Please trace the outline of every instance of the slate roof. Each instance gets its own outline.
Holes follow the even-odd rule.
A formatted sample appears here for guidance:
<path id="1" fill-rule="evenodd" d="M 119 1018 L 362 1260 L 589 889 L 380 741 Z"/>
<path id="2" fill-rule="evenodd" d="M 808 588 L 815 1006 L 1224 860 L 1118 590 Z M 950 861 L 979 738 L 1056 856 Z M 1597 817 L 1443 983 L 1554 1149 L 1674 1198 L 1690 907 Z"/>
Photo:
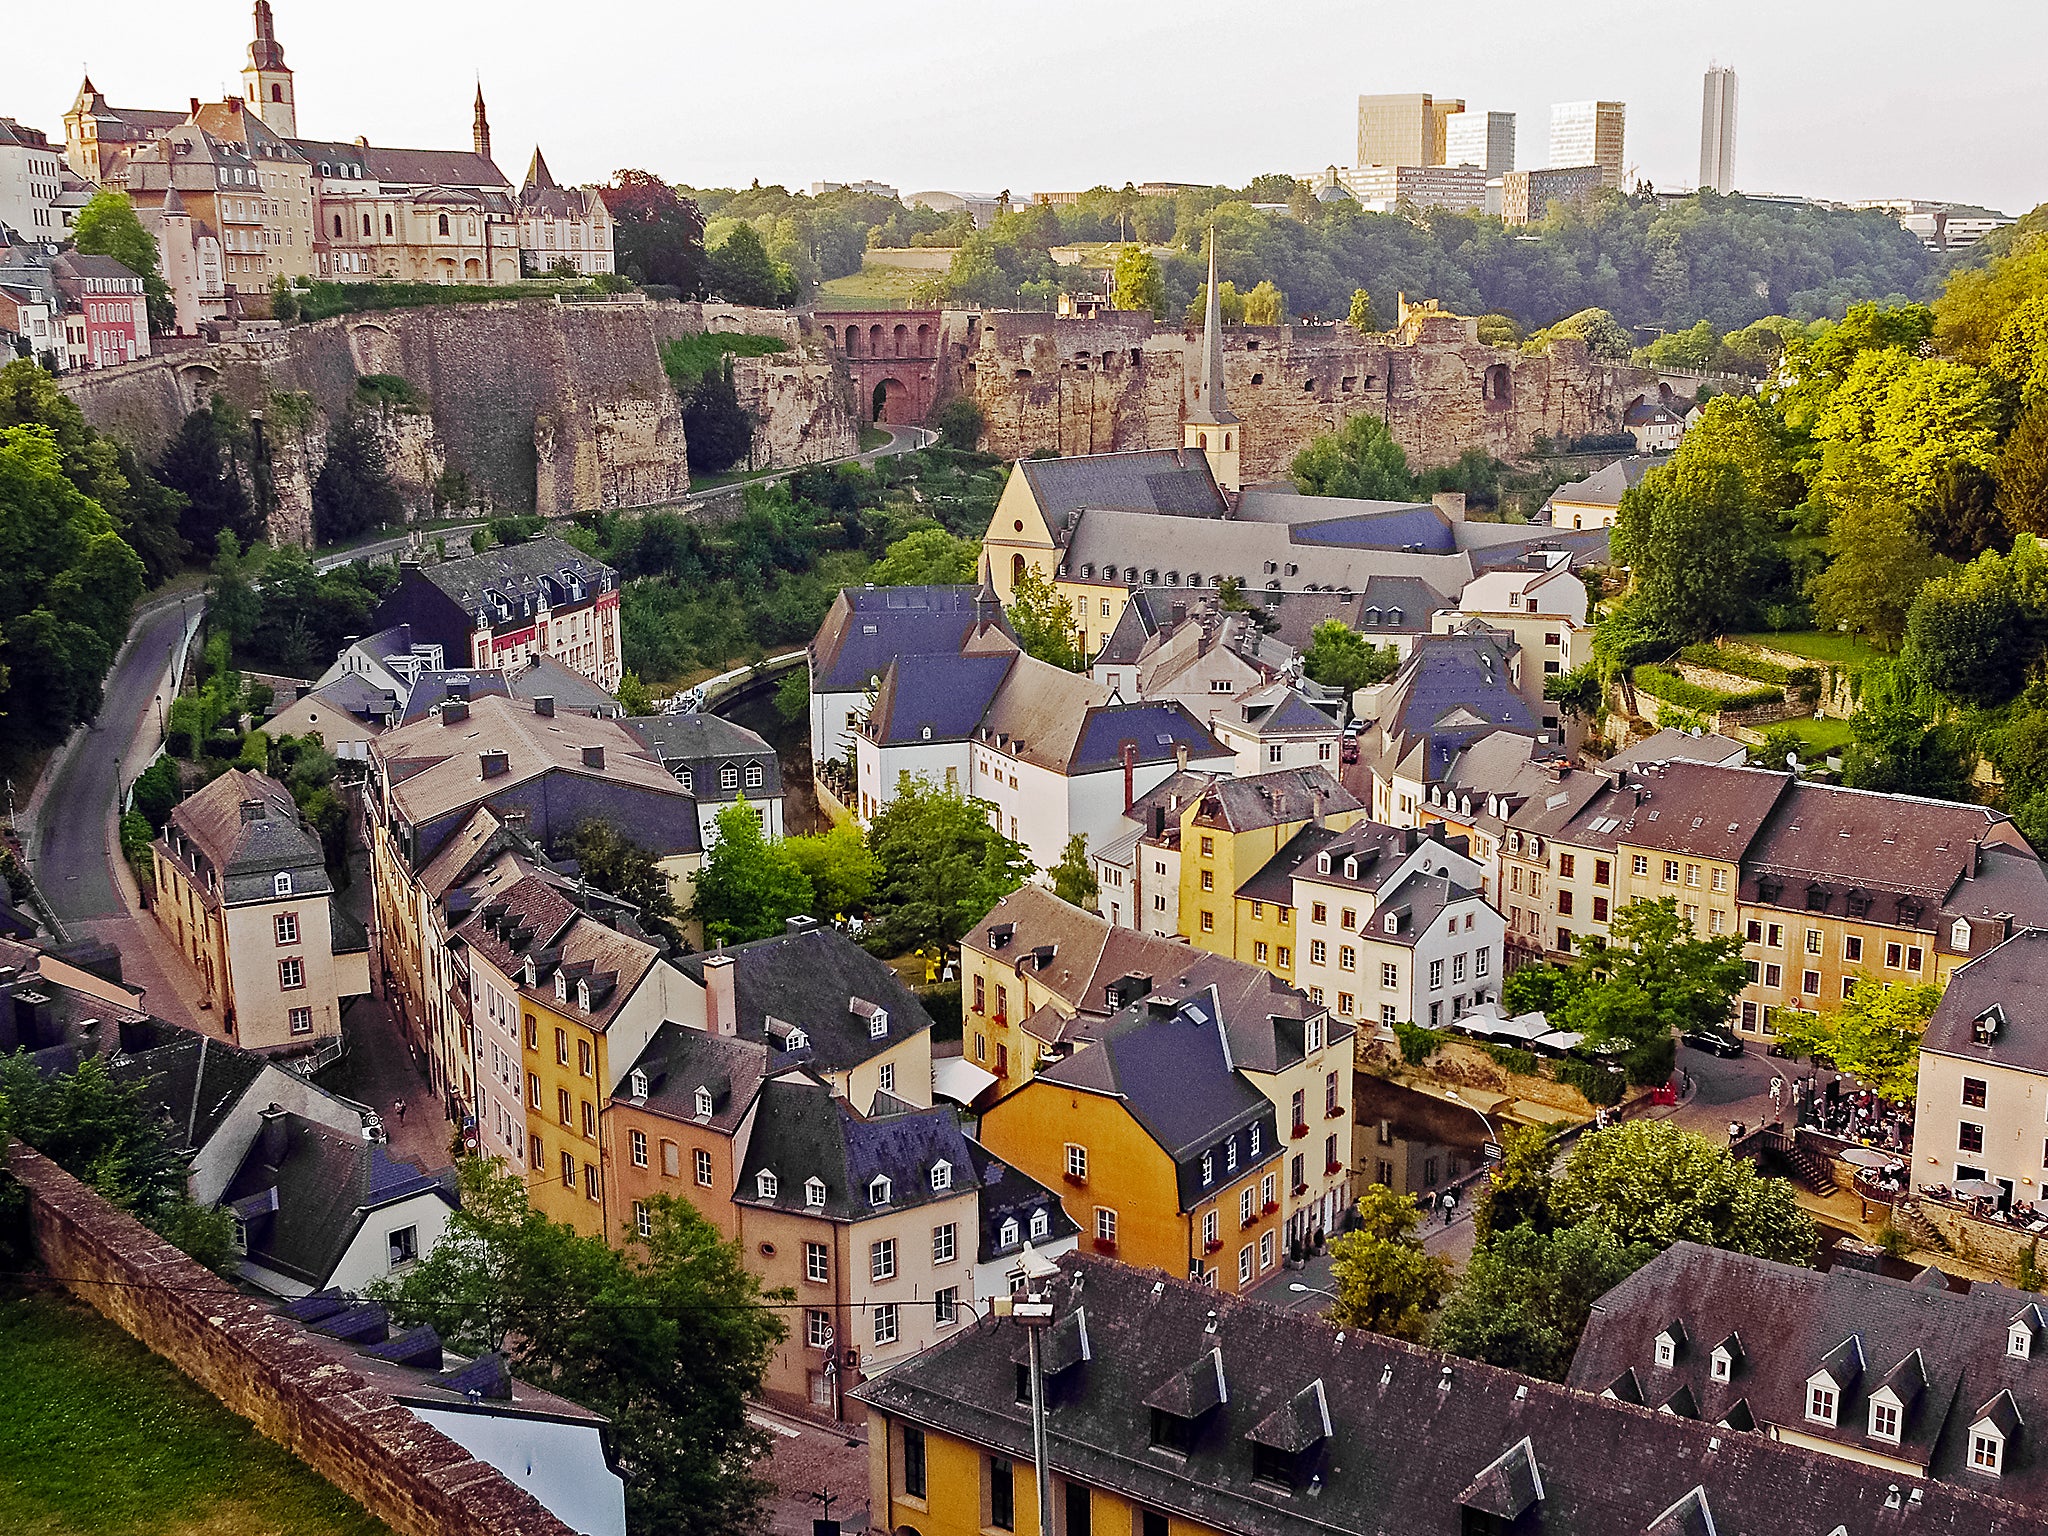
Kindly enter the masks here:
<path id="1" fill-rule="evenodd" d="M 2022 929 L 1955 970 L 1923 1036 L 1922 1050 L 2023 1071 L 2048 1074 L 2048 930 L 2030 927 Z M 1978 1042 L 1978 1020 L 1991 1013 L 1987 1042 Z"/>
<path id="2" fill-rule="evenodd" d="M 392 690 L 378 687 L 358 673 L 346 672 L 331 681 L 310 690 L 300 702 L 318 701 L 363 723 L 380 727 L 400 712 L 399 698 Z M 287 704 L 276 713 L 282 714 L 292 706 Z"/>
<path id="3" fill-rule="evenodd" d="M 1195 824 L 1216 827 L 1238 833 L 1310 818 L 1314 814 L 1319 790 L 1325 814 L 1363 809 L 1363 804 L 1320 765 L 1308 768 L 1282 769 L 1242 778 L 1219 778 L 1202 790 Z"/>
<path id="4" fill-rule="evenodd" d="M 1337 732 L 1339 724 L 1331 715 L 1310 702 L 1291 686 L 1276 682 L 1239 697 L 1234 706 L 1226 707 L 1233 726 L 1255 737 L 1295 737 Z"/>
<path id="5" fill-rule="evenodd" d="M 537 873 L 526 875 L 504 891 L 487 898 L 454 934 L 515 983 L 520 994 L 534 996 L 556 1010 L 571 1009 L 594 1030 L 602 1031 L 661 961 L 660 951 L 648 941 L 586 914 L 551 880 Z M 556 999 L 555 980 L 558 973 L 565 979 L 567 1001 Z M 590 1005 L 584 1007 L 580 986 L 588 983 Z M 535 974 L 531 983 L 523 978 L 529 961 Z"/>
<path id="6" fill-rule="evenodd" d="M 1395 509 L 1294 525 L 1294 537 L 1297 543 L 1408 551 L 1418 553 L 1453 554 L 1458 547 L 1450 522 L 1435 506 L 1425 503 Z"/>
<path id="7" fill-rule="evenodd" d="M 985 1264 L 1019 1252 L 1028 1241 L 1037 1249 L 1079 1234 L 1079 1224 L 1067 1214 L 1058 1195 L 1027 1173 L 997 1158 L 977 1141 L 969 1140 L 966 1146 L 980 1193 L 977 1262 Z M 1017 1234 L 1013 1242 L 1002 1242 L 1005 1221 L 1015 1220 Z M 1046 1215 L 1043 1234 L 1033 1236 L 1032 1220 L 1039 1211 Z"/>
<path id="8" fill-rule="evenodd" d="M 1183 748 L 1190 763 L 1231 757 L 1187 707 L 1177 702 L 1106 704 L 1088 709 L 1063 764 L 1056 764 L 1069 774 L 1099 772 L 1121 766 L 1126 745 L 1135 746 L 1135 763 L 1144 765 L 1178 757 Z"/>
<path id="9" fill-rule="evenodd" d="M 290 872 L 295 897 L 331 893 L 320 843 L 302 824 L 288 789 L 266 775 L 232 768 L 183 801 L 172 812 L 169 825 L 176 835 L 159 838 L 159 843 L 192 868 L 189 850 L 195 848 L 218 878 L 218 890 L 210 890 L 200 868 L 200 890 L 228 905 L 275 900 L 274 876 Z M 245 816 L 244 805 L 260 806 L 260 814 Z"/>
<path id="10" fill-rule="evenodd" d="M 1239 897 L 1293 904 L 1293 880 L 1298 876 L 1321 884 L 1350 888 L 1369 894 L 1377 891 L 1393 868 L 1428 837 L 1428 828 L 1397 828 L 1365 820 L 1344 828 L 1303 826 L 1260 870 L 1239 886 Z M 1354 879 L 1343 874 L 1346 858 L 1357 858 L 1360 872 Z M 1333 865 L 1328 872 L 1320 872 L 1318 859 L 1327 852 Z"/>
<path id="11" fill-rule="evenodd" d="M 1739 740 L 1713 733 L 1696 734 L 1664 727 L 1638 743 L 1605 759 L 1599 769 L 1610 773 L 1654 762 L 1693 761 L 1725 766 L 1740 766 L 1747 762 L 1748 746 Z"/>
<path id="12" fill-rule="evenodd" d="M 1551 505 L 1561 502 L 1584 506 L 1610 508 L 1617 506 L 1625 491 L 1638 484 L 1648 471 L 1668 462 L 1668 456 L 1629 456 L 1610 463 L 1581 480 L 1560 485 L 1552 495 Z"/>
<path id="13" fill-rule="evenodd" d="M 532 607 L 544 593 L 553 608 L 572 603 L 572 583 L 582 582 L 586 601 L 616 586 L 618 573 L 558 536 L 545 535 L 516 544 L 496 547 L 481 553 L 421 565 L 416 572 L 472 616 L 485 605 L 491 593 L 509 601 L 512 613 L 509 623 L 532 617 Z"/>
<path id="14" fill-rule="evenodd" d="M 247 1257 L 255 1264 L 315 1288 L 325 1285 L 370 1211 L 431 1191 L 453 1206 L 452 1169 L 431 1176 L 411 1162 L 393 1157 L 383 1145 L 349 1137 L 284 1110 L 273 1117 L 281 1123 L 282 1152 L 268 1144 L 270 1126 L 259 1132 L 220 1202 L 239 1211 L 248 1229 Z M 266 1191 L 276 1190 L 275 1206 L 267 1208 Z"/>
<path id="15" fill-rule="evenodd" d="M 849 1069 L 932 1027 L 930 1014 L 894 970 L 835 929 L 805 921 L 805 925 L 768 938 L 725 948 L 716 953 L 733 960 L 739 1036 L 751 1040 L 768 1039 L 770 1019 L 801 1028 L 809 1039 L 808 1061 L 821 1071 L 835 1072 Z M 873 1039 L 869 1020 L 850 1011 L 855 998 L 888 1010 L 887 1035 Z M 700 986 L 704 984 L 705 953 L 682 956 L 676 964 Z"/>
<path id="16" fill-rule="evenodd" d="M 1015 462 L 1056 541 L 1064 543 L 1070 513 L 1087 509 L 1116 509 L 1189 518 L 1227 516 L 1228 505 L 1200 451 L 1156 449 L 1043 459 L 1023 458 Z"/>
<path id="17" fill-rule="evenodd" d="M 1022 653 L 971 656 L 941 653 L 904 655 L 884 663 L 884 675 L 868 717 L 868 736 L 883 745 L 928 739 L 957 742 L 971 737 L 979 728 L 1005 678 Z"/>
<path id="18" fill-rule="evenodd" d="M 619 717 L 624 712 L 616 697 L 596 681 L 569 668 L 553 657 L 537 654 L 523 665 L 504 672 L 511 697 L 530 703 L 540 697 L 552 698 L 558 713 L 588 714 L 600 717 Z"/>
<path id="19" fill-rule="evenodd" d="M 1510 639 L 1473 621 L 1462 629 L 1446 635 L 1417 636 L 1411 653 L 1386 686 L 1370 743 L 1384 775 L 1397 771 L 1426 785 L 1441 779 L 1457 754 L 1480 737 L 1503 728 L 1534 736 L 1535 720 L 1509 676 Z"/>
<path id="20" fill-rule="evenodd" d="M 872 679 L 879 679 L 894 658 L 919 655 L 957 655 L 978 626 L 1015 644 L 1000 605 L 980 587 L 962 585 L 844 589 L 832 604 L 809 648 L 814 692 L 863 691 Z"/>
<path id="21" fill-rule="evenodd" d="M 626 719 L 623 723 L 673 776 L 692 773 L 692 791 L 700 800 L 716 802 L 732 800 L 743 794 L 755 802 L 782 794 L 779 758 L 774 748 L 757 733 L 715 715 L 693 712 Z M 717 769 L 727 764 L 761 767 L 763 784 L 746 789 L 743 770 L 739 788 L 724 790 Z"/>
<path id="22" fill-rule="evenodd" d="M 1938 1481 L 1986 1490 L 2048 1516 L 2048 1460 L 2023 1440 L 1995 1480 L 1968 1470 L 1968 1429 L 2008 1391 L 2029 1424 L 2048 1421 L 2048 1342 L 2036 1335 L 2031 1359 L 2015 1359 L 2007 1353 L 2009 1325 L 2038 1296 L 1981 1282 L 1965 1293 L 1919 1286 L 1840 1266 L 1822 1272 L 1679 1241 L 1598 1301 L 1566 1378 L 1570 1385 L 1595 1392 L 1632 1367 L 1648 1401 L 1660 1401 L 1680 1388 L 1690 1391 L 1702 1423 L 1713 1426 L 1740 1400 L 1761 1427 L 1775 1425 L 1840 1447 L 1843 1455 L 1877 1453 L 1921 1465 Z M 1888 1384 L 1905 1401 L 1897 1446 L 1869 1435 L 1869 1399 Z M 1826 1368 L 1843 1389 L 1836 1426 L 1807 1419 L 1807 1380 Z M 1727 1382 L 1712 1380 L 1711 1352 L 1732 1335 L 1740 1337 L 1740 1355 Z M 1670 1368 L 1655 1363 L 1655 1338 L 1676 1320 L 1685 1336 Z"/>
<path id="23" fill-rule="evenodd" d="M 115 1058 L 109 1069 L 116 1080 L 140 1085 L 140 1100 L 151 1107 L 167 1129 L 168 1144 L 176 1150 L 195 1152 L 209 1141 L 264 1070 L 264 1059 L 224 1042 L 179 1031 L 156 1047 Z"/>
<path id="24" fill-rule="evenodd" d="M 1196 950 L 1183 973 L 1157 978 L 1152 997 L 1184 1001 L 1205 996 L 1214 1003 L 1222 1021 L 1232 1063 L 1241 1071 L 1270 1074 L 1281 1071 L 1305 1059 L 1305 1022 L 1322 1017 L 1327 1043 L 1342 1041 L 1353 1034 L 1352 1026 L 1328 1015 L 1326 1007 L 1311 1002 L 1306 992 L 1285 982 L 1261 966 Z"/>
<path id="25" fill-rule="evenodd" d="M 1252 599 L 1270 591 L 1303 591 L 1314 585 L 1359 592 L 1373 576 L 1418 577 L 1437 590 L 1460 591 L 1473 575 L 1473 562 L 1465 553 L 1444 554 L 1297 542 L 1289 526 L 1218 518 L 1162 520 L 1146 512 L 1097 509 L 1083 514 L 1067 539 L 1061 573 L 1066 579 L 1122 579 L 1118 573 L 1136 568 L 1139 582 L 1154 583 L 1153 571 L 1177 576 L 1174 585 L 1214 586 L 1220 577 L 1237 578 Z"/>
<path id="26" fill-rule="evenodd" d="M 1323 1536 L 1333 1530 L 1389 1536 L 1476 1529 L 1461 1501 L 1481 1517 L 1520 1489 L 1516 1479 L 1483 1476 L 1526 1438 L 1543 1492 L 1529 1529 L 1583 1536 L 1643 1536 L 1666 1511 L 1691 1498 L 1708 1508 L 1720 1532 L 1822 1536 L 1839 1527 L 1860 1536 L 2014 1536 L 2042 1528 L 2035 1515 L 1987 1491 L 1932 1485 L 1919 1501 L 1887 1509 L 1898 1474 L 1625 1405 L 1359 1330 L 1338 1331 L 1316 1318 L 1088 1255 L 1069 1254 L 1050 1290 L 1060 1324 L 1084 1312 L 1090 1356 L 1055 1374 L 1051 1470 L 1193 1525 L 1251 1536 Z M 873 1408 L 1031 1464 L 1030 1412 L 1016 1401 L 1015 1326 L 986 1318 L 855 1390 Z M 1155 1452 L 1146 1398 L 1217 1350 L 1228 1396 L 1194 1426 L 1186 1456 Z M 1249 1436 L 1318 1381 L 1331 1418 L 1331 1435 L 1297 1454 L 1293 1493 L 1261 1478 Z"/>
<path id="27" fill-rule="evenodd" d="M 864 1121 L 825 1084 L 799 1073 L 777 1077 L 761 1086 L 760 1105 L 733 1196 L 734 1202 L 851 1223 L 973 1194 L 971 1151 L 953 1110 L 944 1107 Z M 823 1206 L 806 1205 L 805 1183 L 814 1176 L 825 1182 Z M 890 1199 L 883 1205 L 872 1204 L 870 1187 L 877 1176 L 890 1180 Z M 765 1169 L 776 1174 L 777 1192 L 766 1199 L 759 1193 L 758 1174 Z M 934 1189 L 932 1171 L 941 1161 L 950 1167 L 947 1188 Z"/>
<path id="28" fill-rule="evenodd" d="M 1621 815 L 1617 841 L 1663 851 L 1726 861 L 1744 860 L 1785 792 L 1790 776 L 1742 767 L 1725 768 L 1694 762 L 1674 761 L 1661 764 L 1645 764 L 1628 776 L 1627 786 L 1614 792 L 1609 813 Z"/>
<path id="29" fill-rule="evenodd" d="M 767 1048 L 762 1040 L 712 1035 L 670 1020 L 661 1024 L 612 1095 L 613 1102 L 627 1104 L 678 1120 L 702 1124 L 729 1136 L 749 1111 L 767 1070 Z M 713 1112 L 708 1121 L 698 1119 L 696 1097 L 699 1086 L 711 1090 Z M 650 1090 L 643 1100 L 632 1093 L 634 1071 L 645 1075 Z"/>

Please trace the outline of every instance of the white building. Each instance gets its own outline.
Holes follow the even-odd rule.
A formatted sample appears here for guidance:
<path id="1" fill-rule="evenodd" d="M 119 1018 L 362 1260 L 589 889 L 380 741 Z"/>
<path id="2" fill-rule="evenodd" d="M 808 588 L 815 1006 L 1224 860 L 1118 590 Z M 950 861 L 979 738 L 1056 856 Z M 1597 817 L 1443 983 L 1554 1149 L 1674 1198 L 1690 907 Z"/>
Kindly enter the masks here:
<path id="1" fill-rule="evenodd" d="M 1704 77 L 1700 161 L 1698 188 L 1724 194 L 1733 191 L 1738 92 L 1738 79 L 1733 67 L 1710 65 Z"/>
<path id="2" fill-rule="evenodd" d="M 1285 682 L 1273 682 L 1228 703 L 1212 705 L 1207 716 L 1218 741 L 1234 755 L 1234 773 L 1243 779 L 1275 770 L 1319 766 L 1337 773 L 1341 731 L 1333 716 L 1314 705 Z"/>
<path id="3" fill-rule="evenodd" d="M 1554 104 L 1551 109 L 1548 167 L 1599 166 L 1602 186 L 1610 188 L 1620 187 L 1625 169 L 1624 148 L 1626 106 L 1619 101 L 1581 101 Z"/>
<path id="4" fill-rule="evenodd" d="M 62 151 L 52 147 L 44 133 L 0 116 L 0 224 L 29 239 L 56 240 L 64 237 L 64 225 L 56 209 L 65 173 Z"/>

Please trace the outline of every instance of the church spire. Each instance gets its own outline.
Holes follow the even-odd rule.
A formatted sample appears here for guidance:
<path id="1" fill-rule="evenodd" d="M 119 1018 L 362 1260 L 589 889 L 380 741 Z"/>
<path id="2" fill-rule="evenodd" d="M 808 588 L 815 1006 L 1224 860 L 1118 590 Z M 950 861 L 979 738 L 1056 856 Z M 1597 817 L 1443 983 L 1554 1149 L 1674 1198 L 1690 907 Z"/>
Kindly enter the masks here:
<path id="1" fill-rule="evenodd" d="M 491 141 L 485 103 L 479 79 L 476 91 L 473 120 L 473 144 L 475 154 L 487 160 L 491 158 Z"/>
<path id="2" fill-rule="evenodd" d="M 1222 318 L 1217 274 L 1215 230 L 1210 231 L 1209 269 L 1202 348 L 1193 400 L 1185 417 L 1183 447 L 1201 452 L 1218 487 L 1231 494 L 1240 490 L 1240 428 L 1237 416 L 1229 409 L 1224 390 Z"/>

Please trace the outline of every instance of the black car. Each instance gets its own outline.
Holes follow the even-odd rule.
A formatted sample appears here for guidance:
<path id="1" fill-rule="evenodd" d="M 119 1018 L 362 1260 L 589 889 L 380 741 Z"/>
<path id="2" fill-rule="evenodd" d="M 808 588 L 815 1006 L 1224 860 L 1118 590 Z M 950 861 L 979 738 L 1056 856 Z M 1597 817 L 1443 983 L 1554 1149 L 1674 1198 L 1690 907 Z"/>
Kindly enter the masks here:
<path id="1" fill-rule="evenodd" d="M 1680 1037 L 1683 1043 L 1694 1048 L 1706 1051 L 1719 1057 L 1741 1057 L 1744 1053 L 1744 1045 L 1740 1039 L 1724 1033 L 1708 1029 L 1692 1029 L 1684 1032 Z"/>

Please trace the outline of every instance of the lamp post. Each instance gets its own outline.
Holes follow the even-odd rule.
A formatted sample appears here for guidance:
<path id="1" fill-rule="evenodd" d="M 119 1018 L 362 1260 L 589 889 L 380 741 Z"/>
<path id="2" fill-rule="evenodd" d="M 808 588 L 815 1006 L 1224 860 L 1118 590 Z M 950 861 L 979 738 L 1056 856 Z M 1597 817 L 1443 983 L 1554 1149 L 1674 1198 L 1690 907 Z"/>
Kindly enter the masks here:
<path id="1" fill-rule="evenodd" d="M 1032 1416 L 1032 1437 L 1039 1536 L 1054 1536 L 1050 1510 L 1050 1478 L 1046 1446 L 1046 1420 L 1041 1345 L 1042 1335 L 1054 1320 L 1054 1305 L 1044 1288 L 1047 1281 L 1058 1274 L 1057 1264 L 1037 1254 L 1027 1242 L 1020 1259 L 1026 1282 L 1025 1294 L 1011 1301 L 1010 1314 L 1026 1328 Z"/>
<path id="2" fill-rule="evenodd" d="M 1445 1094 L 1446 1098 L 1469 1109 L 1480 1118 L 1486 1133 L 1488 1146 L 1499 1146 L 1499 1140 L 1492 1122 L 1486 1114 L 1475 1105 L 1463 1100 L 1456 1089 L 1446 1089 Z M 1488 1163 L 1494 1159 L 1487 1158 Z"/>

